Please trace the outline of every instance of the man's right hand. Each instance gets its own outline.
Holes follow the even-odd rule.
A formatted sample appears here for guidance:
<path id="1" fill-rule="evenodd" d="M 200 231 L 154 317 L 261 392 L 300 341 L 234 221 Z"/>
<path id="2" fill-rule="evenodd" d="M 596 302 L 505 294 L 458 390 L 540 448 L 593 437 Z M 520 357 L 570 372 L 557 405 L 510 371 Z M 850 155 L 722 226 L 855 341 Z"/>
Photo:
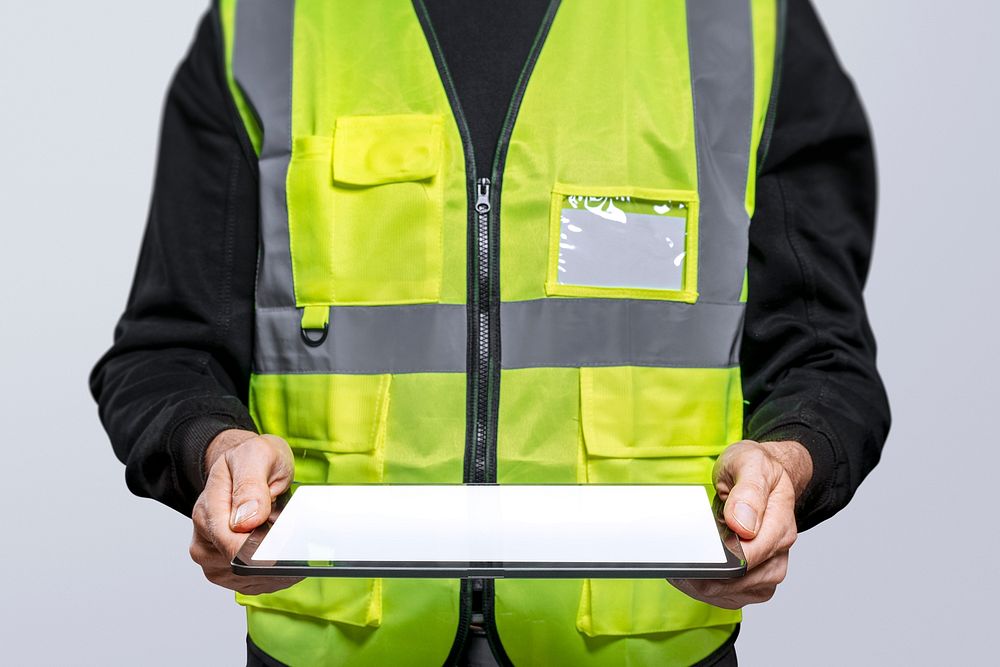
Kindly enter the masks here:
<path id="1" fill-rule="evenodd" d="M 279 437 L 238 430 L 227 430 L 217 436 L 206 450 L 205 467 L 208 472 L 206 485 L 193 510 L 194 533 L 190 549 L 191 558 L 201 566 L 208 580 L 222 587 L 253 595 L 281 590 L 299 582 L 299 578 L 255 577 L 238 576 L 232 572 L 230 563 L 250 532 L 269 519 L 274 499 L 288 488 L 292 480 L 294 467 L 292 453 L 287 443 Z"/>

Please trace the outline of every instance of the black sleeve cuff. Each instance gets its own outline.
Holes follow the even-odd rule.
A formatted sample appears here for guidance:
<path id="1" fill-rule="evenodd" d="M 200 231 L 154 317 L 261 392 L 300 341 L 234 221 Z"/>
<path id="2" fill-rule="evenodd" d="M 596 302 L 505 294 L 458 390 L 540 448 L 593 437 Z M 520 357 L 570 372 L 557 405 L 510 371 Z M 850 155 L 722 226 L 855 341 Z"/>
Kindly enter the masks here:
<path id="1" fill-rule="evenodd" d="M 803 445 L 809 453 L 812 460 L 813 470 L 811 479 L 797 500 L 795 511 L 798 530 L 803 531 L 815 525 L 832 513 L 830 507 L 833 503 L 833 488 L 836 475 L 837 461 L 836 453 L 830 438 L 820 431 L 807 424 L 800 422 L 794 422 L 775 426 L 753 439 L 759 442 L 795 441 Z"/>
<path id="2" fill-rule="evenodd" d="M 176 487 L 184 497 L 186 507 L 191 509 L 204 487 L 206 482 L 204 466 L 204 458 L 207 447 L 218 434 L 228 429 L 239 429 L 257 432 L 257 428 L 244 409 L 243 410 L 219 411 L 189 415 L 179 421 L 167 434 L 167 443 L 174 465 Z"/>

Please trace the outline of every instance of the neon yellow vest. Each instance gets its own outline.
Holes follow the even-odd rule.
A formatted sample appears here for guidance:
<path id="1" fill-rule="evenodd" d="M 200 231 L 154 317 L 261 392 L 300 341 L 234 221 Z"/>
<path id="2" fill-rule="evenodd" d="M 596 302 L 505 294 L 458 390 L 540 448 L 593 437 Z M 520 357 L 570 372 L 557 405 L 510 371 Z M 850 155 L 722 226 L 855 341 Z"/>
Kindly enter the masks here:
<path id="1" fill-rule="evenodd" d="M 496 157 L 474 156 L 433 31 L 418 0 L 221 0 L 218 5 L 232 95 L 260 160 L 261 219 L 251 411 L 261 431 L 285 437 L 296 455 L 295 481 L 309 483 L 610 483 L 675 482 L 709 484 L 714 457 L 742 435 L 742 400 L 738 353 L 745 298 L 747 231 L 753 206 L 757 149 L 767 124 L 778 17 L 777 0 L 566 0 L 551 7 L 522 74 Z M 688 665 L 706 657 L 731 635 L 741 614 L 693 601 L 662 581 L 501 580 L 485 584 L 485 613 L 495 654 L 518 665 Z M 455 657 L 469 628 L 470 586 L 453 580 L 307 580 L 277 594 L 236 597 L 247 608 L 250 637 L 265 651 L 289 665 L 436 665 Z"/>

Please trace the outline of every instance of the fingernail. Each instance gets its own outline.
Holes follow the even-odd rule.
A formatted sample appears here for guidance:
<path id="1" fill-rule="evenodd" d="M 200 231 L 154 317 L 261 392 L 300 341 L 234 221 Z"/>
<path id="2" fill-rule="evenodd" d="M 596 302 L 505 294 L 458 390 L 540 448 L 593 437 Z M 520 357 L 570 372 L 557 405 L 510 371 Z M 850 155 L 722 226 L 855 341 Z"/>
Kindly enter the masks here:
<path id="1" fill-rule="evenodd" d="M 746 530 L 752 533 L 756 533 L 757 513 L 749 504 L 742 502 L 738 502 L 735 506 L 733 512 L 734 519 Z"/>
<path id="2" fill-rule="evenodd" d="M 239 506 L 234 513 L 232 520 L 232 525 L 236 526 L 244 521 L 253 517 L 258 513 L 258 500 L 250 500 Z"/>

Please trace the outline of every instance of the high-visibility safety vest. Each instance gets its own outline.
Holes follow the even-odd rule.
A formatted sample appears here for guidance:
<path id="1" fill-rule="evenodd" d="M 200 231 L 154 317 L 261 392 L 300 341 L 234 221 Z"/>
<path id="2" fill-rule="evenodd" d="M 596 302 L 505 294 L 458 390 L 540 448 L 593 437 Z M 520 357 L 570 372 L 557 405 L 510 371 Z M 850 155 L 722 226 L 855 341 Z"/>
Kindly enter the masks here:
<path id="1" fill-rule="evenodd" d="M 742 397 L 738 353 L 744 313 L 746 264 L 759 144 L 768 130 L 780 0 L 567 0 L 551 4 L 517 85 L 495 156 L 474 155 L 463 114 L 421 0 L 219 0 L 230 90 L 259 158 L 261 225 L 250 407 L 259 429 L 286 438 L 295 455 L 295 480 L 304 483 L 710 483 L 715 456 L 742 436 Z M 661 580 L 498 580 L 484 584 L 485 625 L 495 654 L 518 665 L 688 665 L 712 653 L 733 633 L 741 614 L 694 601 Z M 290 665 L 438 665 L 454 659 L 470 629 L 472 586 L 455 580 L 311 578 L 275 594 L 237 597 L 247 607 L 249 635 L 265 652 Z"/>

